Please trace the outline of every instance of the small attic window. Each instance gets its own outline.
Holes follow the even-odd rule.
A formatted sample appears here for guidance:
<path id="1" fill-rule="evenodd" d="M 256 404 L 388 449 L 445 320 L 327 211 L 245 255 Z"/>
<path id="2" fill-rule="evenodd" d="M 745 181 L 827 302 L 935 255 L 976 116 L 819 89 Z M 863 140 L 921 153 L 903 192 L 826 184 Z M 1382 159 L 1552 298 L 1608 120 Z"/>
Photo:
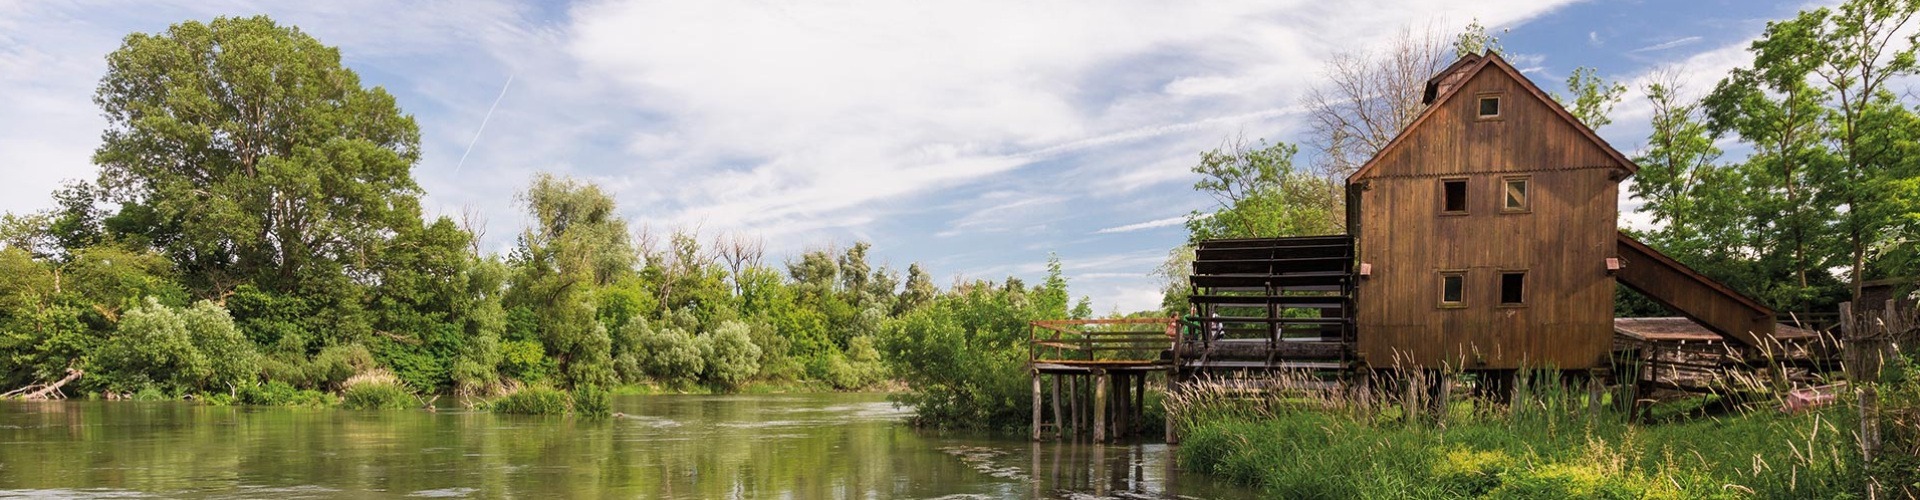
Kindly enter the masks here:
<path id="1" fill-rule="evenodd" d="M 1443 179 L 1442 184 L 1442 214 L 1467 214 L 1467 179 Z"/>
<path id="2" fill-rule="evenodd" d="M 1490 118 L 1495 118 L 1500 116 L 1500 106 L 1501 104 L 1499 95 L 1481 95 L 1478 100 L 1478 117 L 1483 119 Z"/>

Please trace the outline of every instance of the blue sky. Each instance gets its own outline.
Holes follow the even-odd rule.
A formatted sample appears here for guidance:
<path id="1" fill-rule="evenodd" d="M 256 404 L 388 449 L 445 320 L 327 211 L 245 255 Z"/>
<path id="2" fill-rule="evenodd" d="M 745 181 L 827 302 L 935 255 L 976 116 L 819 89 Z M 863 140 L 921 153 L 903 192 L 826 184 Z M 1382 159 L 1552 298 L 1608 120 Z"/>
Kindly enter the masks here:
<path id="1" fill-rule="evenodd" d="M 1178 218 L 1213 202 L 1191 189 L 1196 155 L 1233 136 L 1295 142 L 1305 140 L 1300 98 L 1335 53 L 1375 50 L 1406 26 L 1452 31 L 1476 18 L 1500 36 L 1510 59 L 1545 88 L 1556 90 L 1572 68 L 1591 65 L 1608 78 L 1635 83 L 1658 71 L 1677 72 L 1687 95 L 1703 94 L 1727 69 L 1750 62 L 1744 46 L 1771 21 L 1818 3 L 1714 0 L 1573 2 L 1548 0 L 1175 2 L 529 2 L 484 0 L 453 2 L 53 2 L 0 0 L 0 212 L 43 210 L 60 180 L 94 178 L 89 157 L 105 124 L 90 99 L 108 54 L 128 32 L 157 32 L 176 22 L 265 13 L 337 47 L 366 84 L 386 87 L 422 126 L 424 158 L 415 170 L 430 215 L 475 210 L 486 220 L 485 247 L 504 251 L 525 222 L 512 195 L 540 170 L 596 181 L 614 192 L 627 219 L 659 233 L 678 228 L 762 237 L 776 260 L 803 250 L 871 241 L 873 258 L 899 269 L 918 260 L 939 278 L 1039 278 L 1049 251 L 1061 256 L 1075 294 L 1091 296 L 1099 312 L 1157 306 L 1157 284 L 1147 274 L 1185 235 Z M 1643 143 L 1649 111 L 1636 87 L 1600 134 L 1629 155 Z"/>

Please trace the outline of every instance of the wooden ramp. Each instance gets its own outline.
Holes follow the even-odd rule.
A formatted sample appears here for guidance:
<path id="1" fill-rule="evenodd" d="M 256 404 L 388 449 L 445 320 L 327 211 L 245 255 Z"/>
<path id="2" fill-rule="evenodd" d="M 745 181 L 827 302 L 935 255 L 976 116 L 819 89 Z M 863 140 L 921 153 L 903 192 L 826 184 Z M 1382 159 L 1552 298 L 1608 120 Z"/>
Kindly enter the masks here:
<path id="1" fill-rule="evenodd" d="M 1651 248 L 1624 233 L 1617 235 L 1617 254 L 1622 261 L 1616 277 L 1618 282 L 1745 348 L 1762 348 L 1774 341 L 1775 325 L 1775 311 L 1719 282 L 1705 276 Z"/>

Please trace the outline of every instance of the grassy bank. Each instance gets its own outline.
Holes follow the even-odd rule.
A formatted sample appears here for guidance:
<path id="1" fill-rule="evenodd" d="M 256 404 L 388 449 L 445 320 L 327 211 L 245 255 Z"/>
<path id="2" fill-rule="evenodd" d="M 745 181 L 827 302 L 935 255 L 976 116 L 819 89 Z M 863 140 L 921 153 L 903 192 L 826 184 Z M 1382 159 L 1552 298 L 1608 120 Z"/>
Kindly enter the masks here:
<path id="1" fill-rule="evenodd" d="M 1223 397 L 1219 394 L 1172 396 L 1185 437 L 1179 452 L 1181 467 L 1264 488 L 1280 498 L 1868 498 L 1870 487 L 1881 497 L 1900 497 L 1902 488 L 1914 488 L 1916 459 L 1901 452 L 1887 453 L 1874 465 L 1864 463 L 1859 453 L 1857 412 L 1844 404 L 1797 414 L 1782 413 L 1765 404 L 1732 414 L 1692 418 L 1677 416 L 1655 424 L 1632 423 L 1616 413 L 1587 414 L 1579 399 L 1565 392 L 1524 395 L 1508 406 L 1477 399 L 1454 402 L 1442 422 L 1402 420 L 1398 407 L 1368 407 L 1324 396 Z M 1889 441 L 1901 441 L 1898 430 L 1890 430 Z M 1889 451 L 1905 445 L 1890 442 Z"/>

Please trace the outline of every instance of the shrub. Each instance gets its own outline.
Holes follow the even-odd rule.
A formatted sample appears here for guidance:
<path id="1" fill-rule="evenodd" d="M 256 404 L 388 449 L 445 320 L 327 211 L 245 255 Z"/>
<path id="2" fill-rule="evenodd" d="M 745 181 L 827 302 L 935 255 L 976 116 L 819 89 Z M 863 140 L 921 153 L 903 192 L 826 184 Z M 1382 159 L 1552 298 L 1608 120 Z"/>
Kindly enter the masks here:
<path id="1" fill-rule="evenodd" d="M 705 372 L 707 380 L 714 385 L 725 388 L 736 388 L 758 372 L 761 351 L 752 341 L 746 324 L 736 321 L 726 321 L 700 341 L 699 346 L 705 362 Z"/>
<path id="2" fill-rule="evenodd" d="M 634 353 L 641 371 L 660 382 L 677 385 L 696 381 L 705 368 L 705 362 L 698 340 L 685 330 L 672 327 L 654 328 L 646 321 L 636 318 L 622 328 L 632 329 L 629 333 L 638 341 L 639 351 Z"/>
<path id="3" fill-rule="evenodd" d="M 142 392 L 150 388 L 169 394 L 201 392 L 231 391 L 254 380 L 259 372 L 258 356 L 249 341 L 240 334 L 226 310 L 210 302 L 202 301 L 188 308 L 173 308 L 149 296 L 142 305 L 129 311 L 123 316 L 117 333 L 94 360 L 109 389 L 121 392 Z"/>
<path id="4" fill-rule="evenodd" d="M 599 386 L 587 385 L 576 388 L 573 394 L 574 411 L 580 415 L 597 418 L 610 416 L 612 412 L 611 394 L 607 390 Z"/>
<path id="5" fill-rule="evenodd" d="M 554 415 L 563 414 L 570 410 L 570 402 L 567 394 L 559 390 L 545 386 L 529 386 L 491 401 L 485 406 L 492 411 L 499 413 L 536 415 Z"/>
<path id="6" fill-rule="evenodd" d="M 387 370 L 374 370 L 353 376 L 345 381 L 341 396 L 343 406 L 350 409 L 403 409 L 415 407 L 417 402 L 407 384 Z"/>

